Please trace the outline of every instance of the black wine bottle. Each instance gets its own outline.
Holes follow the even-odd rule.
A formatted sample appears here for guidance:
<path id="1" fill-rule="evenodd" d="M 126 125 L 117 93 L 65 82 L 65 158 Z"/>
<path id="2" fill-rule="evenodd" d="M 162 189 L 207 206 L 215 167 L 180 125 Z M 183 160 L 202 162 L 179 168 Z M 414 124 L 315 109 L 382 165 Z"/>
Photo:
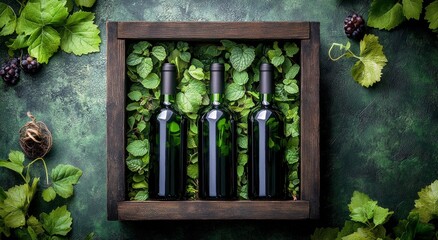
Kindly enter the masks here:
<path id="1" fill-rule="evenodd" d="M 186 188 L 187 144 L 187 119 L 181 114 L 175 110 L 174 105 L 176 81 L 176 68 L 174 64 L 164 63 L 162 67 L 161 98 L 161 105 L 152 115 L 150 120 L 151 128 L 151 147 L 149 181 L 149 195 L 151 199 L 172 200 L 179 200 L 184 198 Z"/>
<path id="2" fill-rule="evenodd" d="M 210 105 L 201 111 L 198 120 L 198 151 L 199 173 L 199 199 L 216 199 L 231 200 L 237 198 L 237 182 L 236 159 L 236 124 L 234 114 L 223 104 L 224 82 L 224 64 L 214 63 L 211 66 L 211 73 L 210 86 L 211 92 Z"/>
<path id="3" fill-rule="evenodd" d="M 260 104 L 251 111 L 248 117 L 248 152 L 249 156 L 248 167 L 248 195 L 250 199 L 284 199 L 286 195 L 286 170 L 287 166 L 284 159 L 284 150 L 283 143 L 285 138 L 284 133 L 284 129 L 283 114 L 273 104 L 274 83 L 273 80 L 273 65 L 264 63 L 260 67 L 260 81 L 259 85 L 260 97 Z"/>

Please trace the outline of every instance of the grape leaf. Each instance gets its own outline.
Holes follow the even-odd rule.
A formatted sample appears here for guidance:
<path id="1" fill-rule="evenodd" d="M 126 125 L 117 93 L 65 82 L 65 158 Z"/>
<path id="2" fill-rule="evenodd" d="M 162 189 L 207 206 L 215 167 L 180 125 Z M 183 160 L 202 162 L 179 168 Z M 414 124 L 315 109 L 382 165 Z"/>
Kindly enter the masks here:
<path id="1" fill-rule="evenodd" d="M 68 16 L 68 10 L 65 6 L 66 2 L 57 0 L 35 0 L 27 2 L 27 3 L 22 11 L 20 16 L 17 22 L 16 32 L 19 34 L 24 33 L 27 35 L 31 35 L 35 30 L 43 27 L 49 25 L 62 26 L 65 22 L 65 20 Z M 37 59 L 40 61 L 40 58 Z"/>
<path id="2" fill-rule="evenodd" d="M 57 208 L 49 213 L 50 214 L 44 213 L 40 214 L 40 219 L 44 229 L 46 230 L 49 235 L 54 236 L 52 235 L 57 235 L 66 236 L 71 230 L 72 221 L 71 214 L 67 209 L 66 205 Z"/>
<path id="3" fill-rule="evenodd" d="M 82 171 L 78 168 L 71 165 L 60 164 L 56 168 L 52 169 L 50 177 L 52 181 L 52 186 L 54 191 L 60 196 L 64 198 L 67 198 L 73 195 L 73 185 L 77 184 L 77 183 L 82 175 Z M 51 190 L 47 190 L 50 192 L 46 192 L 46 197 L 49 197 L 51 195 Z"/>
<path id="4" fill-rule="evenodd" d="M 424 188 L 419 192 L 418 193 L 419 199 L 415 200 L 415 207 L 414 212 L 418 212 L 420 219 L 421 222 L 426 223 L 433 219 L 438 219 L 438 180 L 436 180 L 430 185 Z"/>
<path id="5" fill-rule="evenodd" d="M 368 20 L 368 25 L 375 28 L 382 29 L 390 30 L 397 26 L 405 20 L 403 13 L 403 8 L 402 4 L 398 3 L 397 0 L 372 0 L 371 7 L 369 11 Z"/>
<path id="6" fill-rule="evenodd" d="M 101 42 L 99 35 L 100 32 L 97 26 L 93 21 L 95 17 L 94 13 L 81 11 L 78 11 L 69 16 L 65 25 L 61 32 L 61 49 L 68 53 L 72 53 L 76 55 L 81 55 L 99 51 L 99 46 Z"/>
<path id="7" fill-rule="evenodd" d="M 76 5 L 82 7 L 86 7 L 90 8 L 91 7 L 95 4 L 96 0 L 75 0 Z"/>
<path id="8" fill-rule="evenodd" d="M 39 62 L 44 63 L 48 63 L 49 58 L 57 51 L 60 44 L 60 36 L 58 32 L 53 28 L 49 26 L 45 26 L 36 29 L 30 36 L 28 42 L 30 43 L 28 50 L 29 54 L 37 58 Z"/>
<path id="9" fill-rule="evenodd" d="M 239 71 L 239 72 L 244 70 L 250 66 L 254 60 L 255 56 L 255 52 L 253 48 L 244 46 L 242 47 L 235 47 L 231 50 L 230 61 L 235 70 Z"/>
<path id="10" fill-rule="evenodd" d="M 27 47 L 29 46 L 28 41 L 28 40 L 30 36 L 28 35 L 20 34 L 14 39 L 10 39 L 7 45 L 10 50 L 15 50 Z"/>
<path id="11" fill-rule="evenodd" d="M 425 16 L 424 18 L 430 23 L 429 26 L 430 29 L 437 29 L 438 27 L 438 0 L 435 0 L 435 1 L 429 4 L 425 9 Z"/>
<path id="12" fill-rule="evenodd" d="M 383 67 L 386 65 L 387 59 L 383 52 L 383 46 L 379 44 L 377 36 L 370 34 L 364 36 L 360 43 L 360 56 L 358 57 L 359 61 L 356 62 L 352 69 L 352 75 L 356 82 L 365 87 L 368 87 L 379 81 L 381 77 Z"/>
<path id="13" fill-rule="evenodd" d="M 16 17 L 15 13 L 12 8 L 8 5 L 4 3 L 0 3 L 0 36 L 6 36 L 11 34 L 15 31 L 16 23 Z"/>
<path id="14" fill-rule="evenodd" d="M 132 142 L 126 148 L 128 152 L 134 156 L 142 156 L 148 153 L 149 151 L 149 144 L 148 140 L 136 140 Z"/>
<path id="15" fill-rule="evenodd" d="M 230 101 L 236 101 L 244 96 L 245 92 L 244 87 L 239 85 L 236 83 L 231 83 L 226 87 L 225 94 L 225 98 L 229 100 Z"/>
<path id="16" fill-rule="evenodd" d="M 36 217 L 31 215 L 27 220 L 27 225 L 32 228 L 33 231 L 37 234 L 45 233 L 42 225 L 38 220 Z"/>
<path id="17" fill-rule="evenodd" d="M 377 225 L 381 225 L 385 223 L 389 220 L 389 217 L 394 213 L 391 211 L 388 210 L 390 209 L 379 207 L 381 206 L 376 206 L 376 208 L 374 210 L 373 218 L 373 222 L 377 227 Z"/>
<path id="18" fill-rule="evenodd" d="M 339 229 L 337 228 L 316 228 L 314 232 L 311 236 L 310 239 L 313 240 L 331 240 L 336 239 L 337 235 L 338 235 Z"/>
<path id="19" fill-rule="evenodd" d="M 409 19 L 413 18 L 414 19 L 419 20 L 420 15 L 422 11 L 422 6 L 423 0 L 404 0 L 402 1 L 403 7 L 403 13 L 406 18 Z"/>
<path id="20" fill-rule="evenodd" d="M 365 228 L 358 228 L 357 231 L 349 235 L 342 238 L 342 240 L 373 240 L 377 239 L 375 236 L 369 229 Z"/>
<path id="21" fill-rule="evenodd" d="M 44 201 L 49 202 L 55 199 L 56 195 L 56 193 L 53 188 L 54 187 L 50 187 L 42 191 L 42 196 L 44 200 Z"/>

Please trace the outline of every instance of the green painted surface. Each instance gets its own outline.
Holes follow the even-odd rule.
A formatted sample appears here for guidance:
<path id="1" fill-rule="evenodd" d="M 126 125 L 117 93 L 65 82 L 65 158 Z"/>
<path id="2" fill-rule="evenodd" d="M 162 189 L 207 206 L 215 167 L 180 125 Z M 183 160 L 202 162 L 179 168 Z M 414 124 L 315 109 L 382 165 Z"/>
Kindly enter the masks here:
<path id="1" fill-rule="evenodd" d="M 103 39 L 100 53 L 78 57 L 59 52 L 50 60 L 50 64 L 34 77 L 23 76 L 18 85 L 11 88 L 0 85 L 0 158 L 6 158 L 9 149 L 18 149 L 18 130 L 27 120 L 26 111 L 30 111 L 49 126 L 53 133 L 54 147 L 46 159 L 50 167 L 63 162 L 83 168 L 84 174 L 75 189 L 75 197 L 66 201 L 57 200 L 57 204 L 68 203 L 74 219 L 72 239 L 80 239 L 93 230 L 99 239 L 307 239 L 317 225 L 341 225 L 348 216 L 347 204 L 354 190 L 362 191 L 379 201 L 380 205 L 395 210 L 397 219 L 405 216 L 412 207 L 418 190 L 438 177 L 438 36 L 430 32 L 425 23 L 409 22 L 390 32 L 370 30 L 378 36 L 389 61 L 383 72 L 382 82 L 369 89 L 362 88 L 352 79 L 349 70 L 353 63 L 347 60 L 332 62 L 328 59 L 327 52 L 332 42 L 345 43 L 347 39 L 343 33 L 343 18 L 353 9 L 367 16 L 369 1 L 329 0 L 277 0 L 210 1 L 194 0 L 150 0 L 146 1 L 128 0 L 99 0 L 94 9 Z M 321 21 L 321 138 L 322 186 L 321 209 L 322 217 L 320 221 L 221 221 L 107 222 L 106 217 L 106 37 L 105 24 L 106 20 L 119 21 L 139 20 L 149 21 Z M 7 171 L 0 169 L 1 184 L 10 186 L 15 179 Z M 49 205 L 43 202 L 37 202 L 33 209 L 50 209 Z M 0 49 L 0 57 L 6 57 L 4 45 Z M 15 1 L 5 1 L 17 7 Z"/>

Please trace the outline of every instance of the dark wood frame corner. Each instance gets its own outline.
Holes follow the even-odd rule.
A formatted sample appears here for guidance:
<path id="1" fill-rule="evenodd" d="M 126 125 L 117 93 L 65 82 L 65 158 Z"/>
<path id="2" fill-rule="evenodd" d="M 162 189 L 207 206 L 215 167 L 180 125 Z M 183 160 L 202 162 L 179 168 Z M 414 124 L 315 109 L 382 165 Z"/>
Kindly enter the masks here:
<path id="1" fill-rule="evenodd" d="M 319 218 L 320 177 L 320 143 L 319 58 L 320 37 L 319 32 L 319 23 L 315 22 L 107 22 L 107 35 L 108 39 L 107 48 L 107 206 L 108 220 L 178 220 L 201 219 L 315 219 Z M 196 41 L 217 41 L 222 39 L 247 40 L 255 41 L 278 40 L 292 40 L 300 43 L 301 49 L 300 59 L 301 69 L 301 105 L 300 168 L 301 192 L 300 199 L 295 201 L 182 201 L 126 201 L 125 155 L 126 137 L 125 133 L 126 73 L 125 65 L 127 40 L 173 40 Z"/>

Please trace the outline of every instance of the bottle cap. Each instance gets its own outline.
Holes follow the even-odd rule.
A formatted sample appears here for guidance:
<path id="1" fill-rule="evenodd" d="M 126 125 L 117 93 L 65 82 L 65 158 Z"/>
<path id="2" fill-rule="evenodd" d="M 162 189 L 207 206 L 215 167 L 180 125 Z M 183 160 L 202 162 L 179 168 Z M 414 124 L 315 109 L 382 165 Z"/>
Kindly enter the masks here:
<path id="1" fill-rule="evenodd" d="M 173 64 L 168 63 L 164 63 L 162 66 L 162 73 L 161 80 L 162 78 L 161 87 L 161 94 L 172 95 L 176 94 L 175 93 L 176 83 L 176 66 Z"/>
<path id="2" fill-rule="evenodd" d="M 270 94 L 274 93 L 274 89 L 273 72 L 274 69 L 272 64 L 264 63 L 263 62 L 260 66 L 260 93 L 263 94 Z"/>
<path id="3" fill-rule="evenodd" d="M 220 94 L 224 92 L 224 64 L 220 63 L 212 63 L 210 67 L 210 86 L 211 92 L 212 94 L 219 93 L 221 93 Z"/>

